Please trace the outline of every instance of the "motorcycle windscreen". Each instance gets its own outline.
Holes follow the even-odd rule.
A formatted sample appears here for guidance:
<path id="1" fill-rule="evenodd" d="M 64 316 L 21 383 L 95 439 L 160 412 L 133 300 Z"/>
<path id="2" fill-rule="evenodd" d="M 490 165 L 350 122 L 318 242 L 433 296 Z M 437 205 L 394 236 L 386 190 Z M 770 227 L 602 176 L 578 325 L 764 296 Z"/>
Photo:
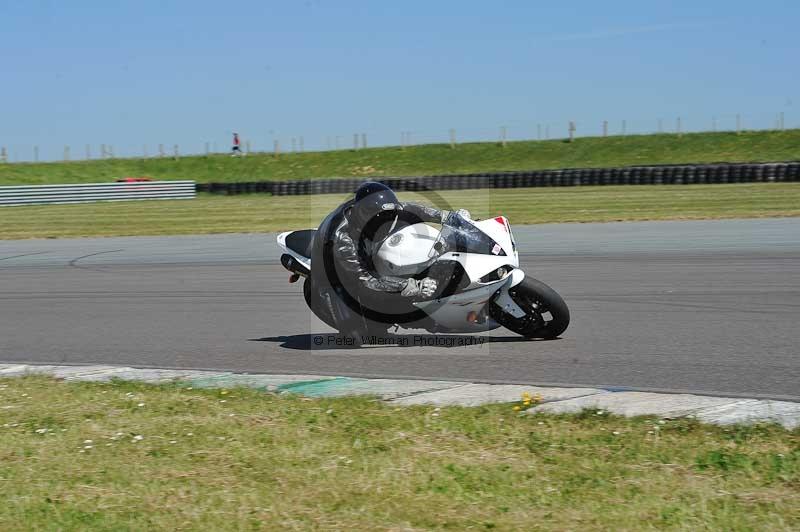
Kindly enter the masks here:
<path id="1" fill-rule="evenodd" d="M 443 225 L 439 240 L 434 247 L 438 254 L 453 252 L 473 253 L 500 256 L 505 256 L 506 254 L 502 247 L 493 239 L 469 221 L 452 212 Z"/>

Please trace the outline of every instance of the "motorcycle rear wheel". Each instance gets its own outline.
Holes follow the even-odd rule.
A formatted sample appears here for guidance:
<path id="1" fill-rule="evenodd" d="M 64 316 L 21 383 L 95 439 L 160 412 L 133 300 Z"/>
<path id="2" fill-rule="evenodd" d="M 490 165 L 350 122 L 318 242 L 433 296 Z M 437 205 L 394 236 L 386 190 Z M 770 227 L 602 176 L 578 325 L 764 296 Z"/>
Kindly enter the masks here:
<path id="1" fill-rule="evenodd" d="M 303 294 L 307 305 L 318 318 L 332 328 L 337 328 L 333 318 L 322 305 L 314 305 L 312 300 L 311 287 L 311 279 L 305 278 L 303 285 Z"/>
<path id="2" fill-rule="evenodd" d="M 354 316 L 350 323 L 338 325 L 334 319 L 323 305 L 313 305 L 311 290 L 311 283 L 310 279 L 305 279 L 303 286 L 303 294 L 308 307 L 311 309 L 318 318 L 329 326 L 339 331 L 340 335 L 348 337 L 354 341 L 354 345 L 361 345 L 363 339 L 371 340 L 374 337 L 386 337 L 389 324 L 380 323 L 367 319 L 362 316 Z"/>
<path id="3" fill-rule="evenodd" d="M 561 296 L 549 286 L 542 282 L 530 277 L 525 277 L 521 283 L 509 290 L 509 294 L 514 302 L 526 312 L 525 316 L 518 318 L 504 312 L 502 308 L 492 301 L 490 309 L 490 315 L 496 322 L 510 330 L 527 338 L 553 339 L 562 334 L 568 327 L 570 320 L 569 309 Z"/>

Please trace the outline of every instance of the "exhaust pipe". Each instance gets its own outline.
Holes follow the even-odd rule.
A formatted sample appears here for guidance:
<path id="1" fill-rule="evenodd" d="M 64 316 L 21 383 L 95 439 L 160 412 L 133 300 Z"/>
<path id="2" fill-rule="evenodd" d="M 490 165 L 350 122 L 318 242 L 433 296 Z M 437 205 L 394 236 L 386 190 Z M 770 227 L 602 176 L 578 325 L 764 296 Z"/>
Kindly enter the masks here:
<path id="1" fill-rule="evenodd" d="M 282 254 L 280 258 L 281 263 L 284 267 L 284 268 L 293 273 L 293 277 L 290 277 L 290 282 L 296 282 L 297 278 L 293 279 L 295 275 L 300 276 L 306 277 L 310 277 L 310 271 L 293 257 L 288 254 Z"/>

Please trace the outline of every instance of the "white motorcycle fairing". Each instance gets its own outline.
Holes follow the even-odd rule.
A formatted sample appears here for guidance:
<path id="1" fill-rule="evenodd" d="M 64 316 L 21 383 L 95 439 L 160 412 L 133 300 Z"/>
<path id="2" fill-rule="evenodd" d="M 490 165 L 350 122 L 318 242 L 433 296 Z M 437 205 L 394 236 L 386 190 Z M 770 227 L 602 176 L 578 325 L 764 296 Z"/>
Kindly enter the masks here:
<path id="1" fill-rule="evenodd" d="M 449 250 L 441 253 L 435 247 L 443 232 L 423 222 L 401 228 L 395 232 L 383 242 L 373 260 L 378 274 L 382 276 L 410 277 L 420 274 L 437 262 L 450 261 L 459 263 L 469 279 L 469 284 L 459 291 L 449 296 L 432 300 L 413 302 L 414 306 L 424 311 L 436 324 L 438 330 L 456 333 L 476 333 L 499 328 L 499 324 L 487 315 L 487 305 L 492 301 L 510 315 L 518 318 L 525 316 L 525 311 L 514 302 L 508 290 L 524 280 L 525 274 L 519 267 L 519 258 L 508 221 L 504 216 L 474 222 L 462 219 L 460 223 L 468 223 L 497 244 L 484 253 Z M 292 233 L 312 233 L 308 230 L 300 232 L 285 232 L 278 235 L 277 240 L 283 252 L 303 266 L 307 272 L 311 272 L 311 258 L 303 253 L 297 245 L 292 246 Z"/>
<path id="2" fill-rule="evenodd" d="M 305 267 L 307 271 L 311 271 L 311 258 L 307 257 L 290 247 L 287 243 L 287 237 L 293 233 L 298 231 L 289 231 L 281 233 L 277 236 L 277 243 L 284 253 L 289 255 L 299 262 L 301 265 Z M 308 232 L 313 230 L 304 230 Z"/>
<path id="3" fill-rule="evenodd" d="M 414 302 L 414 306 L 426 312 L 442 330 L 453 332 L 478 332 L 491 330 L 500 326 L 485 314 L 486 306 L 492 299 L 509 314 L 520 318 L 526 314 L 510 297 L 508 290 L 522 281 L 525 274 L 519 267 L 519 259 L 507 219 L 503 216 L 470 223 L 497 243 L 490 253 L 448 252 L 439 255 L 434 248 L 441 231 L 422 222 L 405 227 L 397 231 L 382 244 L 374 260 L 377 272 L 382 275 L 411 276 L 421 273 L 436 261 L 452 261 L 460 264 L 471 281 L 464 290 L 450 296 L 433 300 Z M 502 268 L 506 271 L 502 277 L 488 281 L 480 281 L 484 277 Z"/>
<path id="4" fill-rule="evenodd" d="M 520 275 L 507 275 L 504 279 L 487 284 L 479 288 L 463 292 L 444 298 L 413 303 L 413 305 L 425 311 L 442 329 L 448 332 L 482 332 L 497 329 L 500 325 L 485 315 L 483 321 L 469 319 L 470 315 L 478 317 L 496 293 L 495 303 L 499 304 L 502 299 L 505 310 L 516 317 L 524 316 L 525 312 L 513 302 L 508 293 L 509 289 L 519 283 L 524 277 L 522 270 L 513 270 Z"/>

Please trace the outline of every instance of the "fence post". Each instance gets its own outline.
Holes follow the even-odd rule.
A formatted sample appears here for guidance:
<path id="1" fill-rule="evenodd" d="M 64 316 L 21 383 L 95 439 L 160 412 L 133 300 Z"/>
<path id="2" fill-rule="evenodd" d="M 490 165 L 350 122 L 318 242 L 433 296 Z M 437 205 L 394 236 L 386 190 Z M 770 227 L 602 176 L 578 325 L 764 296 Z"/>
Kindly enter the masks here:
<path id="1" fill-rule="evenodd" d="M 626 120 L 622 120 L 622 136 L 625 136 L 626 134 Z"/>
<path id="2" fill-rule="evenodd" d="M 353 138 L 353 148 L 354 150 L 358 150 L 359 146 L 358 138 L 358 134 L 356 133 L 354 133 Z"/>
<path id="3" fill-rule="evenodd" d="M 91 146 L 88 144 L 85 145 L 86 155 L 86 160 L 90 160 L 91 158 Z"/>
<path id="4" fill-rule="evenodd" d="M 405 144 L 406 146 L 405 137 L 405 132 L 401 131 L 401 150 L 405 150 Z"/>
<path id="5" fill-rule="evenodd" d="M 676 122 L 676 130 L 678 137 L 682 137 L 681 118 L 679 117 L 677 117 Z"/>
<path id="6" fill-rule="evenodd" d="M 507 130 L 506 126 L 502 126 L 500 129 L 501 133 L 501 143 L 502 147 L 506 147 L 506 140 Z"/>
<path id="7" fill-rule="evenodd" d="M 176 160 L 179 159 L 179 147 L 176 143 L 173 147 L 174 153 L 174 157 Z"/>
<path id="8" fill-rule="evenodd" d="M 737 135 L 741 133 L 741 118 L 740 114 L 737 114 L 736 117 L 736 131 Z"/>
<path id="9" fill-rule="evenodd" d="M 0 150 L 0 162 L 6 163 L 8 162 L 8 158 L 7 149 L 4 145 Z"/>
<path id="10" fill-rule="evenodd" d="M 451 150 L 455 148 L 456 140 L 456 133 L 455 129 L 451 128 L 449 131 L 450 143 Z"/>
<path id="11" fill-rule="evenodd" d="M 159 152 L 159 157 L 162 157 L 162 159 L 165 155 L 164 149 L 164 145 L 163 144 L 159 144 L 158 148 Z"/>
<path id="12" fill-rule="evenodd" d="M 280 145 L 278 140 L 274 140 L 274 156 L 276 159 L 279 158 L 280 152 Z"/>
<path id="13" fill-rule="evenodd" d="M 34 162 L 38 162 L 39 160 L 39 148 L 38 146 L 34 146 L 34 151 L 33 149 L 34 155 Z"/>
<path id="14" fill-rule="evenodd" d="M 69 146 L 65 146 L 64 149 L 63 161 L 69 161 L 70 159 L 70 148 Z"/>
<path id="15" fill-rule="evenodd" d="M 208 157 L 210 152 L 209 142 L 205 142 L 205 153 L 206 157 Z"/>
<path id="16" fill-rule="evenodd" d="M 105 144 L 101 144 L 100 149 L 100 158 L 103 159 L 106 157 L 106 148 Z"/>
<path id="17" fill-rule="evenodd" d="M 784 124 L 785 126 L 784 117 L 784 112 L 780 112 L 779 117 L 779 128 L 782 132 L 784 129 Z"/>
<path id="18" fill-rule="evenodd" d="M 304 138 L 305 137 L 301 136 L 299 138 L 299 149 L 302 154 L 304 151 Z"/>
<path id="19" fill-rule="evenodd" d="M 602 133 L 603 137 L 607 137 L 608 135 L 608 121 L 606 120 L 604 120 L 602 126 Z"/>
<path id="20" fill-rule="evenodd" d="M 114 150 L 113 145 L 109 145 L 109 154 L 112 159 L 115 157 L 114 152 Z"/>
<path id="21" fill-rule="evenodd" d="M 569 139 L 570 143 L 574 141 L 574 135 L 576 128 L 575 123 L 574 121 L 570 121 L 568 125 Z"/>

